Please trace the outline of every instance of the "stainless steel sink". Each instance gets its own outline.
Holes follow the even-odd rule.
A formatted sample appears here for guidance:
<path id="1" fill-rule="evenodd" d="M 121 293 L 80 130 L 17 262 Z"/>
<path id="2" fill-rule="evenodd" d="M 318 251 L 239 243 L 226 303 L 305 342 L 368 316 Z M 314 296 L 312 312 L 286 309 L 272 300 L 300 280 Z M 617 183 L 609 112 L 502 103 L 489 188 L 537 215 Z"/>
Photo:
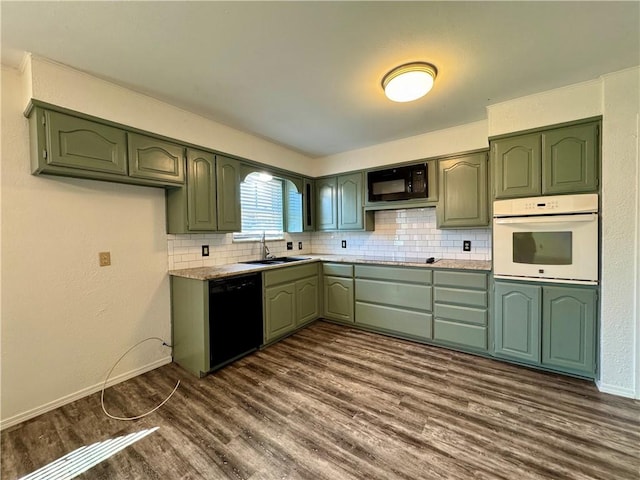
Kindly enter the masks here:
<path id="1" fill-rule="evenodd" d="M 307 257 L 277 257 L 270 259 L 263 259 L 248 261 L 240 262 L 238 263 L 249 264 L 269 265 L 282 264 L 296 262 L 310 259 Z"/>

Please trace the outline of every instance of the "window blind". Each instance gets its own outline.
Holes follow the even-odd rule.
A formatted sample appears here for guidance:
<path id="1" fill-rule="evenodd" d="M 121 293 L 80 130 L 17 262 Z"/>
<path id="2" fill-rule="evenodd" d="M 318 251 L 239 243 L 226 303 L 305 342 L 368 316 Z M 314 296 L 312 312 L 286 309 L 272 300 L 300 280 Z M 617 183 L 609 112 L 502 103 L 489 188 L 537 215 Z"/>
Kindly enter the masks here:
<path id="1" fill-rule="evenodd" d="M 265 231 L 267 238 L 282 238 L 283 234 L 283 181 L 279 179 L 274 179 L 267 181 L 260 180 L 258 174 L 249 174 L 240 186 L 241 206 L 241 219 L 242 233 L 233 234 L 235 239 L 247 239 L 260 238 Z"/>

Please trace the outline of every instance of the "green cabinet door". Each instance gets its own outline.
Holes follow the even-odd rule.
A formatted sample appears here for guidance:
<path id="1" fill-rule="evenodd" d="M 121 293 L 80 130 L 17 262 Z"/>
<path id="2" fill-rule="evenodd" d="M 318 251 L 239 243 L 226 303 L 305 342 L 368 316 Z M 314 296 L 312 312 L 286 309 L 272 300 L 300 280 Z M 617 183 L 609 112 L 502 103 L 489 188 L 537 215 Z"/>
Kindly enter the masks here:
<path id="1" fill-rule="evenodd" d="M 265 325 L 265 341 L 267 342 L 286 334 L 293 330 L 296 325 L 296 290 L 295 283 L 290 283 L 264 289 L 265 315 L 264 313 Z"/>
<path id="2" fill-rule="evenodd" d="M 494 176 L 495 198 L 501 198 L 524 197 L 540 195 L 541 191 L 541 149 L 540 134 L 536 133 L 498 140 L 492 143 L 492 160 Z"/>
<path id="3" fill-rule="evenodd" d="M 311 179 L 304 178 L 303 181 L 303 195 L 302 199 L 303 211 L 303 231 L 307 232 L 310 231 L 315 231 L 315 211 L 316 207 L 315 196 L 315 182 Z"/>
<path id="4" fill-rule="evenodd" d="M 352 174 L 339 176 L 337 180 L 337 218 L 339 230 L 361 230 L 364 228 L 363 217 L 363 172 Z"/>
<path id="5" fill-rule="evenodd" d="M 597 190 L 598 186 L 597 157 L 598 159 L 599 142 L 598 137 L 599 127 L 598 123 L 585 124 L 555 129 L 542 133 L 542 147 L 543 151 L 542 162 L 542 194 L 547 195 L 562 193 L 569 193 L 588 192 Z"/>
<path id="6" fill-rule="evenodd" d="M 597 299 L 596 290 L 587 288 L 557 287 L 544 287 L 542 310 L 542 365 L 553 367 L 570 372 L 593 376 L 595 372 L 596 304 Z"/>
<path id="7" fill-rule="evenodd" d="M 329 276 L 324 276 L 324 316 L 330 319 L 353 323 L 354 319 L 353 311 L 354 309 L 354 281 L 350 278 L 344 278 Z"/>
<path id="8" fill-rule="evenodd" d="M 219 231 L 236 232 L 241 231 L 240 178 L 240 161 L 219 155 L 216 158 L 217 208 L 217 226 Z"/>
<path id="9" fill-rule="evenodd" d="M 295 284 L 296 292 L 296 306 L 297 310 L 296 319 L 296 326 L 301 325 L 314 320 L 319 317 L 319 301 L 318 276 L 298 280 Z"/>
<path id="10" fill-rule="evenodd" d="M 337 178 L 333 177 L 329 178 L 323 178 L 316 181 L 316 228 L 318 231 L 329 230 L 337 230 L 338 226 L 337 209 Z"/>
<path id="11" fill-rule="evenodd" d="M 449 228 L 486 227 L 488 223 L 487 172 L 487 155 L 483 153 L 439 161 L 439 202 L 436 208 L 437 228 Z"/>
<path id="12" fill-rule="evenodd" d="M 187 149 L 186 185 L 179 188 L 167 188 L 166 193 L 167 223 L 167 233 L 212 232 L 217 230 L 216 197 L 215 155 L 211 153 L 192 149 Z"/>
<path id="13" fill-rule="evenodd" d="M 216 202 L 215 159 L 215 155 L 211 153 L 188 149 L 187 154 L 187 189 L 188 229 L 191 231 L 215 231 L 217 227 Z"/>
<path id="14" fill-rule="evenodd" d="M 123 130 L 87 120 L 52 111 L 44 111 L 42 117 L 46 132 L 46 149 L 38 153 L 40 161 L 38 172 L 62 172 L 68 168 L 123 175 L 127 175 L 127 165 L 126 134 Z"/>
<path id="15" fill-rule="evenodd" d="M 495 344 L 495 354 L 499 356 L 536 363 L 540 363 L 540 330 L 541 296 L 542 290 L 540 286 L 502 282 L 495 282 L 495 300 L 494 304 L 495 312 L 494 334 Z"/>
<path id="16" fill-rule="evenodd" d="M 132 177 L 178 184 L 184 184 L 184 147 L 180 145 L 135 133 L 128 133 L 129 175 Z"/>

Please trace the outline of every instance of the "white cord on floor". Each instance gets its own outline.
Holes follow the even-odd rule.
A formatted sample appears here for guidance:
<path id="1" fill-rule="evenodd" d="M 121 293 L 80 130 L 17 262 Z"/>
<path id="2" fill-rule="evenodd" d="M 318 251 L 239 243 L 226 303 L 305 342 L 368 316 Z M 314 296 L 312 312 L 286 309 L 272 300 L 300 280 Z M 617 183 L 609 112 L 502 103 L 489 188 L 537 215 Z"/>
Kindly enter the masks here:
<path id="1" fill-rule="evenodd" d="M 164 340 L 158 337 L 149 337 L 137 343 L 127 350 L 116 362 L 106 376 L 101 393 L 101 406 L 104 413 L 110 418 L 117 420 L 128 421 L 140 419 L 154 412 L 164 405 L 174 394 L 180 384 L 180 380 L 178 380 L 173 390 L 166 399 L 154 408 L 143 414 L 131 417 L 121 417 L 112 415 L 105 409 L 104 402 L 104 394 L 107 383 L 112 373 L 116 367 L 129 352 L 146 341 L 153 340 L 157 340 L 161 342 L 163 346 L 171 347 Z"/>

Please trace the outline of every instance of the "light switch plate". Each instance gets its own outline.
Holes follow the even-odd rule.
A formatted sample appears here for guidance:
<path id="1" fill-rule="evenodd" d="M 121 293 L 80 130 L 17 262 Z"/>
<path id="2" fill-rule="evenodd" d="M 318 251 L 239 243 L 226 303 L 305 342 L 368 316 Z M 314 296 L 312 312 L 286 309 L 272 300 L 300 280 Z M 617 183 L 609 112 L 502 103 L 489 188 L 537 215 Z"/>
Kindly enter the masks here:
<path id="1" fill-rule="evenodd" d="M 111 265 L 110 252 L 99 252 L 99 264 L 102 268 L 104 266 L 109 266 Z"/>

